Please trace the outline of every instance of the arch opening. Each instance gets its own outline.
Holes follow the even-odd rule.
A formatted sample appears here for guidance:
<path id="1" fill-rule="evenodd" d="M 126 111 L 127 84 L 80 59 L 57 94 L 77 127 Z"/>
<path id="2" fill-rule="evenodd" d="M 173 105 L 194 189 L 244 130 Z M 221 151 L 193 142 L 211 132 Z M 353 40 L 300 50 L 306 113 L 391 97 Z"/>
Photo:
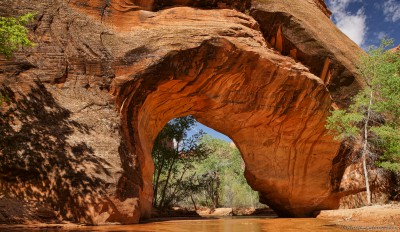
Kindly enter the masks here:
<path id="1" fill-rule="evenodd" d="M 228 137 L 198 122 L 191 115 L 183 117 L 171 119 L 162 129 L 155 140 L 152 152 L 152 156 L 154 164 L 153 181 L 153 206 L 161 212 L 168 212 L 172 206 L 194 210 L 198 210 L 205 207 L 210 209 L 221 208 L 231 208 L 252 209 L 264 207 L 258 200 L 258 193 L 252 190 L 246 181 L 243 174 L 245 165 L 240 152 L 233 141 Z M 201 209 L 198 213 L 202 214 Z"/>
<path id="2" fill-rule="evenodd" d="M 331 108 L 331 100 L 330 95 L 323 82 L 306 69 L 289 58 L 272 53 L 265 53 L 240 47 L 224 39 L 205 41 L 198 47 L 171 54 L 161 62 L 136 75 L 133 81 L 124 82 L 117 95 L 117 100 L 121 106 L 121 114 L 125 123 L 123 136 L 131 153 L 136 155 L 137 173 L 141 178 L 138 191 L 141 217 L 150 216 L 153 195 L 152 178 L 154 168 L 151 153 L 155 139 L 165 124 L 171 119 L 193 114 L 197 121 L 214 129 L 230 137 L 239 148 L 246 164 L 245 177 L 250 186 L 256 191 L 260 192 L 261 201 L 269 206 L 281 216 L 300 217 L 311 216 L 315 210 L 328 209 L 337 207 L 339 199 L 331 185 L 331 177 L 332 161 L 337 153 L 339 146 L 325 130 L 325 120 Z"/>

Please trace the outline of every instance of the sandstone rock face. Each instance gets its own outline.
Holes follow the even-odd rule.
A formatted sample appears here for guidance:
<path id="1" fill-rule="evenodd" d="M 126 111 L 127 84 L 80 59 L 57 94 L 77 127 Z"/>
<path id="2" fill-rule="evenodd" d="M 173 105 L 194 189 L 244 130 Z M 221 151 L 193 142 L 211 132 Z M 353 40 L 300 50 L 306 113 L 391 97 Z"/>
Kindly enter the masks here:
<path id="1" fill-rule="evenodd" d="M 400 45 L 398 45 L 398 46 L 392 49 L 391 50 L 391 51 L 396 52 L 400 52 Z"/>
<path id="2" fill-rule="evenodd" d="M 33 48 L 16 54 L 14 58 L 7 60 L 2 57 L 0 63 L 0 73 L 1 93 L 9 98 L 9 103 L 2 104 L 0 120 L 0 170 L 1 175 L 0 188 L 1 194 L 7 197 L 29 201 L 46 202 L 52 206 L 60 218 L 85 223 L 101 223 L 106 221 L 117 221 L 127 223 L 138 222 L 140 214 L 134 213 L 135 201 L 124 201 L 124 208 L 119 207 L 121 200 L 115 195 L 117 183 L 122 171 L 120 154 L 121 138 L 119 131 L 120 121 L 112 98 L 108 92 L 114 73 L 110 62 L 112 58 L 101 42 L 101 34 L 111 32 L 95 21 L 68 8 L 65 3 L 54 1 L 42 1 L 33 3 L 29 1 L 1 1 L 0 11 L 10 15 L 20 15 L 29 11 L 38 11 L 37 19 L 31 27 L 31 37 L 37 45 Z"/>
<path id="3" fill-rule="evenodd" d="M 316 210 L 335 208 L 339 206 L 339 185 L 344 171 L 341 158 L 348 152 L 328 135 L 324 125 L 333 101 L 343 105 L 360 85 L 352 63 L 338 50 L 332 49 L 306 23 L 315 23 L 312 14 L 297 23 L 304 29 L 292 31 L 292 37 L 287 36 L 284 25 L 277 31 L 284 36 L 276 36 L 274 44 L 266 35 L 267 21 L 261 19 L 267 10 L 254 10 L 253 14 L 260 24 L 250 16 L 231 9 L 204 10 L 187 7 L 171 7 L 178 5 L 199 6 L 196 1 L 163 1 L 169 8 L 157 11 L 161 1 L 117 0 L 76 1 L 48 0 L 33 3 L 26 0 L 5 0 L 0 3 L 0 14 L 5 15 L 18 15 L 32 10 L 39 13 L 31 28 L 31 38 L 37 43 L 34 48 L 21 51 L 12 60 L 0 59 L 0 78 L 2 94 L 11 99 L 1 107 L 1 144 L 0 191 L 8 197 L 47 202 L 54 207 L 60 218 L 91 224 L 111 222 L 134 223 L 151 215 L 153 164 L 151 154 L 154 139 L 165 124 L 175 117 L 193 115 L 198 121 L 229 136 L 241 151 L 246 167 L 244 175 L 252 188 L 260 192 L 261 199 L 282 216 L 310 216 Z M 200 7 L 245 9 L 248 2 L 224 0 Z M 303 0 L 312 13 L 316 12 L 328 20 L 319 1 Z M 287 42 L 297 34 L 306 37 L 289 43 L 297 48 L 295 59 L 286 56 Z M 308 38 L 323 42 L 309 48 Z M 329 61 L 320 62 L 321 54 L 329 56 Z M 331 34 L 340 33 L 327 21 L 326 25 L 335 29 Z M 347 38 L 343 37 L 346 43 L 358 50 Z M 296 16 L 298 8 L 290 6 Z M 344 97 L 340 96 L 346 89 L 349 93 Z M 309 68 L 295 61 L 304 62 Z M 277 29 L 271 24 L 271 31 Z M 264 34 L 259 31 L 260 25 Z"/>
<path id="4" fill-rule="evenodd" d="M 367 205 L 366 191 L 364 175 L 362 165 L 362 160 L 359 153 L 360 149 L 360 146 L 351 146 L 348 144 L 343 144 L 348 150 L 339 168 L 343 168 L 343 178 L 337 183 L 339 186 L 339 194 L 341 195 L 340 204 L 340 208 L 355 208 Z M 396 189 L 396 181 L 393 175 L 389 172 L 381 168 L 369 168 L 368 173 L 371 192 L 371 200 L 373 204 L 381 204 L 393 200 L 393 189 Z M 354 144 L 362 144 L 359 140 Z M 373 160 L 369 160 L 368 164 L 374 162 Z"/>
<path id="5" fill-rule="evenodd" d="M 257 6 L 251 10 L 251 14 L 259 23 L 264 36 L 269 43 L 283 54 L 292 57 L 307 66 L 313 74 L 319 77 L 325 84 L 330 91 L 335 103 L 341 107 L 347 106 L 350 102 L 352 97 L 363 85 L 362 79 L 357 72 L 357 65 L 358 59 L 364 52 L 332 23 L 328 17 L 324 17 L 326 13 L 322 9 L 326 8 L 322 2 L 324 1 L 302 0 L 303 1 L 257 0 Z"/>
<path id="6" fill-rule="evenodd" d="M 221 8 L 221 9 L 225 8 L 229 8 L 238 10 L 243 12 L 248 9 L 249 9 L 251 5 L 251 1 L 249 0 L 194 0 L 156 0 L 155 3 L 155 9 L 162 9 L 167 7 L 176 6 L 190 6 L 195 7 L 212 9 L 213 8 Z"/>
<path id="7" fill-rule="evenodd" d="M 314 0 L 315 3 L 320 10 L 329 18 L 331 16 L 332 12 L 328 9 L 324 0 Z"/>

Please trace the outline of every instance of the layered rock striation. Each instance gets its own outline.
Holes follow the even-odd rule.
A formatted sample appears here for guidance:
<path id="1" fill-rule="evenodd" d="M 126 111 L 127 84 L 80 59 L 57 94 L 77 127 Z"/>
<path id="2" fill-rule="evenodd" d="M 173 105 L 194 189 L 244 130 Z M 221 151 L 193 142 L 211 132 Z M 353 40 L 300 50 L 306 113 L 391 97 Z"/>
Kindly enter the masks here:
<path id="1" fill-rule="evenodd" d="M 314 1 L 310 0 L 287 2 L 276 0 L 270 1 L 259 1 L 258 5 L 252 9 L 250 15 L 259 22 L 261 30 L 265 38 L 270 44 L 284 55 L 292 57 L 308 67 L 310 72 L 319 77 L 325 84 L 329 90 L 336 104 L 342 107 L 348 106 L 352 98 L 359 89 L 363 87 L 363 82 L 358 74 L 357 67 L 358 58 L 365 53 L 361 49 L 335 26 L 326 15 L 326 6 L 320 3 L 324 1 Z"/>
<path id="2" fill-rule="evenodd" d="M 32 11 L 39 12 L 29 32 L 37 46 L 17 53 L 10 61 L 2 57 L 0 64 L 1 93 L 10 99 L 1 108 L 1 143 L 0 192 L 8 197 L 48 203 L 56 210 L 60 218 L 84 223 L 97 224 L 109 222 L 136 223 L 142 218 L 149 217 L 151 212 L 153 163 L 151 157 L 153 142 L 158 133 L 170 119 L 191 114 L 200 122 L 230 136 L 240 150 L 246 166 L 244 175 L 252 188 L 260 192 L 260 198 L 282 216 L 298 217 L 309 216 L 316 210 L 337 208 L 339 204 L 339 186 L 344 170 L 341 158 L 347 151 L 327 133 L 324 124 L 333 103 L 343 107 L 362 84 L 359 80 L 352 54 L 361 51 L 328 20 L 329 12 L 322 1 L 299 0 L 297 4 L 260 2 L 251 12 L 252 17 L 240 12 L 249 8 L 248 1 L 134 1 L 77 1 L 47 0 L 33 3 L 25 0 L 5 0 L 0 3 L 0 15 L 17 15 Z M 329 45 L 327 38 L 333 38 L 340 48 Z M 327 27 L 321 36 L 313 26 L 320 28 Z"/>

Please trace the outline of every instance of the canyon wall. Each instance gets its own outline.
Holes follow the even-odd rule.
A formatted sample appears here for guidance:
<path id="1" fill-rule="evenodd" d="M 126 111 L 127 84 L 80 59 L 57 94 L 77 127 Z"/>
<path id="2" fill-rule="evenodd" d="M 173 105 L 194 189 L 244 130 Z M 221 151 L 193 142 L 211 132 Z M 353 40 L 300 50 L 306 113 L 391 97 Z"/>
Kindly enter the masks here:
<path id="1" fill-rule="evenodd" d="M 363 86 L 356 69 L 356 54 L 362 54 L 362 50 L 336 28 L 329 19 L 330 13 L 322 0 L 305 0 L 288 3 L 277 1 L 253 1 L 252 9 L 249 1 L 222 0 L 218 1 L 169 1 L 111 0 L 81 1 L 46 0 L 38 2 L 23 0 L 5 0 L 0 3 L 0 15 L 7 16 L 19 15 L 33 11 L 38 13 L 30 28 L 30 37 L 35 43 L 34 48 L 24 48 L 9 59 L 2 57 L 0 61 L 1 93 L 9 99 L 1 107 L 1 144 L 0 193 L 10 198 L 44 202 L 54 209 L 60 218 L 88 224 L 98 224 L 110 222 L 135 223 L 150 216 L 152 197 L 152 173 L 154 169 L 151 154 L 154 139 L 165 124 L 175 117 L 192 115 L 200 122 L 229 136 L 240 150 L 246 166 L 244 174 L 250 186 L 260 193 L 260 199 L 282 216 L 297 217 L 311 216 L 315 210 L 338 208 L 342 191 L 340 184 L 345 168 L 344 156 L 349 151 L 329 135 L 324 127 L 326 118 L 333 107 L 346 107 L 353 95 Z"/>

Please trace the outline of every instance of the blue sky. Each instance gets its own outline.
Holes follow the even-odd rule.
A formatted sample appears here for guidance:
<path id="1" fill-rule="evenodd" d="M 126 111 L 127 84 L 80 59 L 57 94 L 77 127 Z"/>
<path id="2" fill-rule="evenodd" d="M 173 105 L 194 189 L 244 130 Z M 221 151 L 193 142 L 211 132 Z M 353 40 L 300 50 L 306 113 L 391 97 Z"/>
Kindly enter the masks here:
<path id="1" fill-rule="evenodd" d="M 212 136 L 213 137 L 224 140 L 229 142 L 233 141 L 230 138 L 223 134 L 216 131 L 211 128 L 207 127 L 200 123 L 199 123 L 195 126 L 194 131 L 197 131 L 202 130 L 206 133 Z"/>
<path id="2" fill-rule="evenodd" d="M 400 45 L 400 0 L 325 0 L 329 8 L 332 12 L 332 21 L 351 39 L 365 50 L 370 46 L 378 46 L 382 37 L 393 38 L 394 40 L 394 45 Z M 192 133 L 201 129 L 208 134 L 214 137 L 227 141 L 231 141 L 230 138 L 218 132 L 199 123 L 194 128 Z"/>
<path id="3" fill-rule="evenodd" d="M 355 42 L 364 49 L 366 49 L 370 46 L 374 45 L 375 46 L 379 45 L 381 38 L 385 36 L 394 39 L 394 44 L 396 45 L 400 44 L 400 0 L 325 0 L 329 8 L 332 12 L 332 20 L 341 30 Z"/>

